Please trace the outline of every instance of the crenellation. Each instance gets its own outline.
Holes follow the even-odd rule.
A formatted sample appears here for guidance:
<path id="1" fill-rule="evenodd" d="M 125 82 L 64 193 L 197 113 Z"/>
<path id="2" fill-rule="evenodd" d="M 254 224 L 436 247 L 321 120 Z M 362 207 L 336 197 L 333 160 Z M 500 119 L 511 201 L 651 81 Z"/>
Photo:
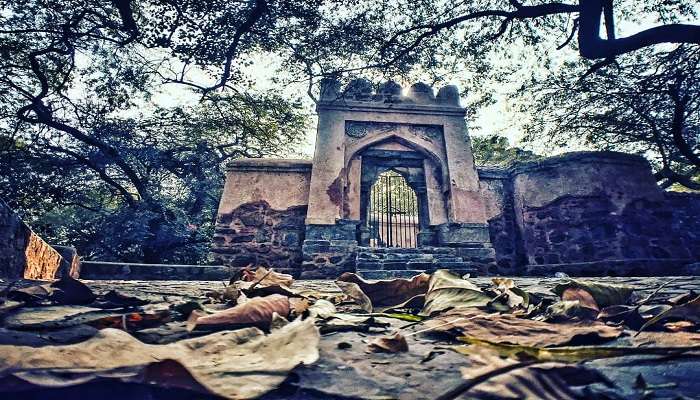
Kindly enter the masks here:
<path id="1" fill-rule="evenodd" d="M 356 106 L 361 105 L 398 109 L 397 105 L 408 111 L 412 108 L 419 109 L 423 107 L 435 107 L 453 109 L 458 107 L 461 111 L 459 89 L 453 85 L 448 85 L 439 89 L 436 96 L 434 89 L 430 85 L 420 82 L 414 83 L 404 92 L 402 86 L 393 81 L 383 82 L 376 87 L 369 80 L 361 78 L 352 80 L 343 88 L 339 81 L 331 78 L 324 78 L 321 82 L 321 94 L 319 103 L 323 104 L 346 105 Z"/>

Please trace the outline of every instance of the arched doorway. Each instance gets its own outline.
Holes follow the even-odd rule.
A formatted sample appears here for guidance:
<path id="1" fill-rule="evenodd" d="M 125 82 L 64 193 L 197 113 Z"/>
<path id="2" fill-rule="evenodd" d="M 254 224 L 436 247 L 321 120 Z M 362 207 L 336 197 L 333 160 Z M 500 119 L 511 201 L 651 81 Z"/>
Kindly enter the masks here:
<path id="1" fill-rule="evenodd" d="M 418 234 L 420 230 L 419 203 L 416 193 L 403 176 L 395 170 L 391 169 L 378 175 L 370 190 L 366 221 L 369 235 L 369 247 L 392 247 L 413 248 L 418 247 Z"/>

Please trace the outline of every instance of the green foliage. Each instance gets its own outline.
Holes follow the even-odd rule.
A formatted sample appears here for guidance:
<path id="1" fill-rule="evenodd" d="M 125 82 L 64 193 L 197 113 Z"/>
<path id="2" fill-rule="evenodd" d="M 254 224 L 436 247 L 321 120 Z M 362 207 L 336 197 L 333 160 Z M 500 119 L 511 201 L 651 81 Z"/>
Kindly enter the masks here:
<path id="1" fill-rule="evenodd" d="M 472 137 L 472 149 L 476 164 L 482 166 L 493 166 L 504 167 L 509 166 L 516 162 L 534 161 L 543 158 L 531 151 L 522 149 L 518 147 L 511 147 L 507 138 L 499 136 L 494 135 L 490 136 L 478 136 Z"/>
<path id="2" fill-rule="evenodd" d="M 273 94 L 246 97 L 218 96 L 195 106 L 155 110 L 151 115 L 102 121 L 90 131 L 90 135 L 110 145 L 136 173 L 143 185 L 139 191 L 129 184 L 129 180 L 110 155 L 65 137 L 61 147 L 52 146 L 51 139 L 24 134 L 22 139 L 7 143 L 0 154 L 0 196 L 21 212 L 29 224 L 50 243 L 76 246 L 81 255 L 93 259 L 141 262 L 204 263 L 212 237 L 214 220 L 224 178 L 223 173 L 226 161 L 240 156 L 257 157 L 288 154 L 303 138 L 306 120 L 298 104 L 290 103 Z M 127 193 L 119 192 L 122 184 Z"/>

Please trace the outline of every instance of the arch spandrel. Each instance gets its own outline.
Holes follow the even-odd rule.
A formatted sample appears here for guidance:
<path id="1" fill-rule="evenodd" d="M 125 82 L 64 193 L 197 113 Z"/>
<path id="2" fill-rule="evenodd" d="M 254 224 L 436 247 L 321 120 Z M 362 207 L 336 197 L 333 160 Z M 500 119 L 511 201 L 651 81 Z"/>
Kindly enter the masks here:
<path id="1" fill-rule="evenodd" d="M 353 160 L 362 155 L 362 153 L 379 145 L 394 142 L 406 147 L 425 157 L 430 162 L 440 171 L 441 182 L 448 182 L 448 168 L 442 140 L 431 139 L 430 141 L 412 136 L 402 136 L 400 131 L 387 131 L 371 135 L 346 143 L 345 152 L 346 171 Z"/>

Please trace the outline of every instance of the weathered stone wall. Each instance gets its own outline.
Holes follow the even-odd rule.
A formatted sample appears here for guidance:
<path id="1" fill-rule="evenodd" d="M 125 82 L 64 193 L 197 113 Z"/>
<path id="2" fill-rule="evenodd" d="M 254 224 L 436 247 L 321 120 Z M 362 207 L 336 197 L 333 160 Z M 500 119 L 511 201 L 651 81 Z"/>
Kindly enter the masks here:
<path id="1" fill-rule="evenodd" d="M 561 271 L 576 275 L 604 274 L 625 275 L 681 274 L 689 270 L 685 266 L 700 259 L 700 196 L 693 194 L 665 193 L 655 184 L 649 165 L 643 158 L 626 154 L 605 152 L 597 153 L 572 153 L 535 162 L 519 164 L 507 169 L 479 168 L 479 190 L 488 224 L 488 237 L 482 246 L 472 246 L 457 254 L 465 261 L 485 265 L 484 273 L 509 275 L 544 274 Z M 250 264 L 267 266 L 307 278 L 333 277 L 355 269 L 357 221 L 340 219 L 333 225 L 310 223 L 307 213 L 311 168 L 310 162 L 294 160 L 240 160 L 230 166 L 218 217 L 212 254 L 215 261 L 237 269 Z"/>
<path id="2" fill-rule="evenodd" d="M 289 273 L 296 275 L 300 274 L 300 268 L 302 260 L 301 248 L 305 229 L 304 220 L 306 216 L 307 206 L 301 206 L 291 207 L 285 210 L 273 210 L 265 200 L 243 204 L 228 214 L 219 214 L 216 225 L 212 255 L 215 262 L 235 267 L 256 266 L 274 267 L 277 271 Z"/>
<path id="3" fill-rule="evenodd" d="M 4 201 L 0 200 L 0 277 L 13 279 L 18 278 L 50 280 L 54 278 L 62 262 L 62 258 L 60 254 L 37 235 L 14 213 Z"/>
<path id="4" fill-rule="evenodd" d="M 519 249 L 520 232 L 517 227 L 513 205 L 513 193 L 511 177 L 508 170 L 493 168 L 478 168 L 482 194 L 486 207 L 487 219 L 489 226 L 490 241 L 495 251 L 496 263 L 488 272 L 509 275 L 516 275 L 522 273 L 523 261 Z"/>
<path id="5" fill-rule="evenodd" d="M 246 159 L 233 161 L 228 168 L 224 191 L 218 212 L 214 240 L 211 253 L 214 262 L 240 268 L 247 265 L 273 267 L 277 270 L 297 275 L 301 273 L 302 254 L 301 250 L 305 230 L 311 163 L 303 160 Z"/>
<path id="6" fill-rule="evenodd" d="M 479 169 L 481 190 L 485 199 L 491 241 L 496 251 L 497 266 L 493 272 L 518 275 L 522 274 L 564 271 L 578 275 L 594 271 L 611 274 L 638 274 L 681 273 L 688 261 L 700 260 L 700 195 L 665 193 L 655 184 L 649 164 L 642 157 L 610 152 L 566 154 L 537 162 L 525 163 L 506 169 Z"/>
<path id="7" fill-rule="evenodd" d="M 644 260 L 667 259 L 690 260 L 694 258 L 691 249 L 694 245 L 688 235 L 692 216 L 696 211 L 692 197 L 672 201 L 674 195 L 666 195 L 656 184 L 647 161 L 638 156 L 609 152 L 583 152 L 563 155 L 538 162 L 517 165 L 512 169 L 514 208 L 521 237 L 522 252 L 528 265 L 552 265 L 620 260 Z"/>

